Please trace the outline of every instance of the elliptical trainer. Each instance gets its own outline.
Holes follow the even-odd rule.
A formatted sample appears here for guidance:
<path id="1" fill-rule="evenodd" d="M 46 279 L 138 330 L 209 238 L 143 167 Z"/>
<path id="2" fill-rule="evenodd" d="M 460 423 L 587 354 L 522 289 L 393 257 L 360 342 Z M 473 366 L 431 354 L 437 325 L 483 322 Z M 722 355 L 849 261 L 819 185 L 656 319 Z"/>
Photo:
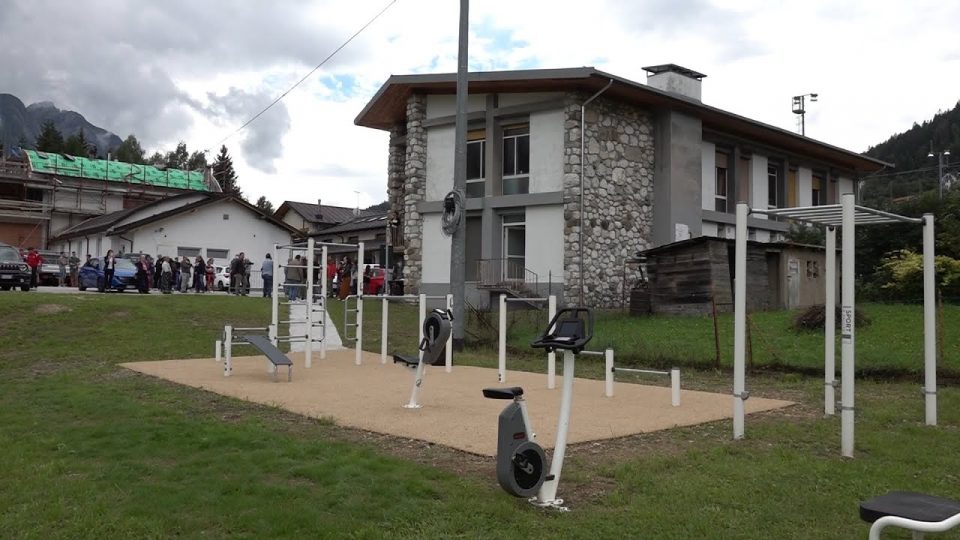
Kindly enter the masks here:
<path id="1" fill-rule="evenodd" d="M 563 511 L 568 510 L 556 496 L 565 453 L 572 398 L 575 357 L 592 338 L 594 322 L 592 312 L 587 308 L 567 308 L 559 311 L 550 322 L 542 335 L 530 345 L 534 348 L 545 349 L 549 352 L 558 349 L 564 351 L 562 394 L 556 441 L 548 475 L 545 468 L 546 460 L 545 452 L 535 439 L 528 415 L 522 387 L 483 389 L 483 396 L 492 399 L 513 399 L 500 414 L 498 421 L 498 442 L 496 460 L 498 482 L 505 491 L 517 497 L 527 497 L 532 504 L 543 507 L 551 507 Z"/>

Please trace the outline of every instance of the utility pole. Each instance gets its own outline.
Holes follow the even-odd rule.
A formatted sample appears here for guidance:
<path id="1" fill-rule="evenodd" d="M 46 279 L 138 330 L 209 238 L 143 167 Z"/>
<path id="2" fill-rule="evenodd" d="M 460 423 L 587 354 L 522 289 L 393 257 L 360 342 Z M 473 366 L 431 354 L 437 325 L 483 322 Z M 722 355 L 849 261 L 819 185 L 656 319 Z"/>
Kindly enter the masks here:
<path id="1" fill-rule="evenodd" d="M 800 121 L 801 135 L 805 137 L 805 102 L 807 97 L 809 97 L 811 102 L 816 102 L 818 97 L 818 93 L 810 93 L 792 97 L 792 112 L 800 116 Z"/>
<path id="2" fill-rule="evenodd" d="M 463 350 L 465 333 L 465 227 L 466 143 L 468 82 L 468 40 L 469 18 L 469 0 L 460 0 L 458 63 L 456 86 L 456 113 L 455 136 L 454 177 L 454 191 L 459 195 L 458 200 L 464 207 L 460 208 L 460 218 L 452 237 L 450 268 L 450 291 L 453 296 L 453 348 L 457 351 Z"/>
<path id="3" fill-rule="evenodd" d="M 927 157 L 933 157 L 936 155 L 938 158 L 938 173 L 937 180 L 938 178 L 939 197 L 942 201 L 943 195 L 943 179 L 944 175 L 943 170 L 946 162 L 946 158 L 950 156 L 950 150 L 948 149 L 935 153 L 933 149 L 933 143 L 931 140 L 931 149 Z"/>

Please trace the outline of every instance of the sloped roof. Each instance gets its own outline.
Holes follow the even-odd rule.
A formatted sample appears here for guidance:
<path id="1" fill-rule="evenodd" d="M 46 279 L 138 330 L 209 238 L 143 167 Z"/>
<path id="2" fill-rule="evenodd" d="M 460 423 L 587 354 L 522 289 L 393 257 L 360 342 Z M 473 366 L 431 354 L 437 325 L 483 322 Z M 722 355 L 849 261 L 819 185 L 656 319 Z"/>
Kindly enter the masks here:
<path id="1" fill-rule="evenodd" d="M 282 219 L 289 210 L 293 210 L 308 221 L 315 223 L 325 223 L 338 224 L 349 220 L 354 217 L 354 209 L 340 206 L 320 205 L 310 203 L 293 201 L 285 201 L 274 214 L 275 218 Z M 318 213 L 321 217 L 317 218 Z"/>
<path id="2" fill-rule="evenodd" d="M 469 90 L 471 94 L 580 91 L 591 94 L 611 84 L 603 96 L 642 107 L 676 111 L 701 119 L 704 131 L 712 130 L 783 149 L 800 155 L 825 161 L 834 165 L 864 172 L 873 172 L 893 165 L 888 163 L 708 105 L 698 100 L 665 91 L 589 67 L 480 72 L 469 73 Z M 436 74 L 392 75 L 381 87 L 354 120 L 356 125 L 387 131 L 405 119 L 407 98 L 414 93 L 433 94 L 456 94 L 456 73 L 441 73 Z"/>
<path id="3" fill-rule="evenodd" d="M 387 216 L 386 212 L 377 212 L 359 216 L 348 221 L 313 234 L 310 236 L 323 236 L 331 234 L 339 234 L 367 230 L 376 230 L 385 229 Z"/>
<path id="4" fill-rule="evenodd" d="M 202 172 L 173 169 L 162 170 L 153 166 L 86 158 L 63 154 L 24 150 L 32 171 L 38 173 L 75 177 L 133 184 L 143 184 L 155 186 L 196 191 L 211 191 L 206 183 Z"/>
<path id="5" fill-rule="evenodd" d="M 299 232 L 295 228 L 265 213 L 257 207 L 242 199 L 229 194 L 213 193 L 205 193 L 201 199 L 166 211 L 154 214 L 118 227 L 117 224 L 128 217 L 157 204 L 168 203 L 172 200 L 181 199 L 188 199 L 197 194 L 191 193 L 186 193 L 177 196 L 160 199 L 139 207 L 117 211 L 88 219 L 63 231 L 51 240 L 58 240 L 105 232 L 109 235 L 122 234 L 130 230 L 214 203 L 225 201 L 234 202 L 260 215 L 267 221 L 292 233 Z"/>

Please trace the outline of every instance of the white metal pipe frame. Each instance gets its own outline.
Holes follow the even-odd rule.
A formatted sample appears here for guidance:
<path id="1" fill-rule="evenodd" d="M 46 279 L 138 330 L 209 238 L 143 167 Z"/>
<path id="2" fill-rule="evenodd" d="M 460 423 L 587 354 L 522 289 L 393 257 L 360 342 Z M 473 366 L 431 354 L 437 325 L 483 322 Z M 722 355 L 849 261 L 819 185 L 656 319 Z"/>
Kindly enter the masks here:
<path id="1" fill-rule="evenodd" d="M 547 320 L 552 320 L 556 314 L 557 307 L 556 296 L 552 295 L 547 297 L 511 298 L 504 294 L 500 294 L 498 304 L 498 382 L 506 382 L 506 348 L 507 304 L 511 302 L 532 304 L 537 303 L 546 303 L 548 310 Z M 547 389 L 556 389 L 556 353 L 551 351 L 547 355 Z"/>
<path id="2" fill-rule="evenodd" d="M 605 397 L 614 397 L 615 373 L 620 372 L 627 373 L 651 375 L 666 376 L 670 376 L 671 388 L 671 402 L 672 406 L 676 407 L 680 405 L 680 369 L 677 367 L 672 367 L 669 371 L 649 369 L 616 367 L 615 362 L 614 349 L 608 348 L 603 351 L 604 352 L 583 350 L 580 354 L 600 356 L 604 356 L 605 362 Z"/>
<path id="3" fill-rule="evenodd" d="M 855 316 L 855 242 L 856 226 L 898 222 L 923 225 L 923 235 L 924 393 L 925 424 L 933 426 L 937 424 L 936 343 L 935 285 L 934 260 L 935 253 L 933 216 L 927 213 L 920 218 L 912 218 L 857 205 L 854 194 L 842 194 L 840 205 L 774 209 L 750 209 L 746 203 L 738 203 L 736 215 L 734 376 L 734 439 L 743 438 L 744 417 L 743 402 L 748 395 L 744 387 L 746 294 L 747 218 L 751 212 L 786 218 L 811 224 L 826 226 L 826 271 L 824 367 L 824 413 L 831 416 L 835 410 L 835 347 L 834 320 L 836 277 L 836 226 L 842 227 L 841 252 L 841 456 L 853 458 L 855 447 L 854 429 L 855 415 L 855 350 L 856 339 Z"/>
<path id="4" fill-rule="evenodd" d="M 236 328 L 225 325 L 224 338 L 217 342 L 215 352 L 218 362 L 221 356 L 221 348 L 224 352 L 225 366 L 225 375 L 229 376 L 232 366 L 232 346 L 247 344 L 243 342 L 234 342 L 231 336 L 233 331 L 240 330 L 266 331 L 269 339 L 275 347 L 280 343 L 304 343 L 305 367 L 311 367 L 314 343 L 320 342 L 320 358 L 324 359 L 326 354 L 327 286 L 326 273 L 328 246 L 349 247 L 357 247 L 360 257 L 363 253 L 363 244 L 346 244 L 316 243 L 312 237 L 305 242 L 288 244 L 274 244 L 272 252 L 272 260 L 274 279 L 271 297 L 271 324 L 264 328 Z M 304 288 L 304 304 L 287 300 L 284 305 L 304 305 L 306 311 L 303 323 L 292 318 L 285 320 L 279 320 L 280 294 L 284 286 Z M 284 276 L 278 274 L 287 268 L 303 268 L 306 272 L 306 283 L 298 284 L 287 284 Z M 289 252 L 289 260 L 298 252 L 306 253 L 305 260 L 306 264 L 296 265 L 279 262 L 279 256 L 282 249 Z M 314 292 L 313 271 L 316 267 L 314 261 L 317 250 L 321 253 L 320 262 L 320 302 Z M 302 334 L 279 334 L 280 324 L 304 324 L 306 331 Z M 267 371 L 271 373 L 277 368 L 267 360 Z M 319 336 L 314 335 L 317 329 L 321 330 Z M 319 322 L 314 319 L 318 314 L 321 318 Z"/>

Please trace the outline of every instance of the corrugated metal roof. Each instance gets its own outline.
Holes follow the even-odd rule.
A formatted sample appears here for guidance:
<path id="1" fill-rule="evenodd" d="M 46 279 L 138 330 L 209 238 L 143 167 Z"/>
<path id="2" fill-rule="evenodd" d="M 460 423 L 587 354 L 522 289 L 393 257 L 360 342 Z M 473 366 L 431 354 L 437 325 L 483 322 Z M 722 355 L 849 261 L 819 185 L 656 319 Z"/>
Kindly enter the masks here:
<path id="1" fill-rule="evenodd" d="M 331 234 L 338 234 L 366 230 L 380 230 L 386 228 L 386 212 L 379 212 L 375 214 L 363 215 L 348 221 L 313 234 L 312 236 L 325 236 Z"/>
<path id="2" fill-rule="evenodd" d="M 313 204 L 309 203 L 292 201 L 286 201 L 283 203 L 309 221 L 317 223 L 326 223 L 339 224 L 354 218 L 354 209 L 345 207 Z"/>

